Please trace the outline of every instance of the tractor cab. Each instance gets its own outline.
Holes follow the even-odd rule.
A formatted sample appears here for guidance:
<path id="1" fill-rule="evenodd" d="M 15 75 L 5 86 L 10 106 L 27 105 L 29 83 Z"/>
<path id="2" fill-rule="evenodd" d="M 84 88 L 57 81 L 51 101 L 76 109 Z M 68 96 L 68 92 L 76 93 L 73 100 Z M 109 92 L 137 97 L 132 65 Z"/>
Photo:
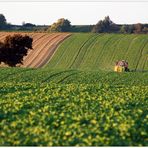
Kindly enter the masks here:
<path id="1" fill-rule="evenodd" d="M 128 62 L 124 60 L 120 60 L 122 61 L 117 61 L 115 65 L 114 70 L 116 72 L 128 72 L 129 71 L 128 66 Z"/>

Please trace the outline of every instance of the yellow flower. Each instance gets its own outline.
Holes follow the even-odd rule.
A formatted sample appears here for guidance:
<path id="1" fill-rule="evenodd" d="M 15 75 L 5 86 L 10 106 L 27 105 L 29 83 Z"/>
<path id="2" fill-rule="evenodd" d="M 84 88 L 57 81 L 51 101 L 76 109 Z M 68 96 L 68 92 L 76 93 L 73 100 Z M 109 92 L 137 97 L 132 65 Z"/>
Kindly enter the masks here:
<path id="1" fill-rule="evenodd" d="M 67 131 L 65 134 L 65 136 L 70 136 L 71 134 L 71 132 Z"/>
<path id="2" fill-rule="evenodd" d="M 98 122 L 95 120 L 91 120 L 92 125 L 93 124 L 96 124 Z"/>

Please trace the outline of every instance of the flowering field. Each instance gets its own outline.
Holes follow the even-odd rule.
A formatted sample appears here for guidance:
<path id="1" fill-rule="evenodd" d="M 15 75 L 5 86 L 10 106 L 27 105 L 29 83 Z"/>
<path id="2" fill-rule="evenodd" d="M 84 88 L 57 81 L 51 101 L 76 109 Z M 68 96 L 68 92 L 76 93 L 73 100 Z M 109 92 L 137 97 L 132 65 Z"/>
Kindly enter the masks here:
<path id="1" fill-rule="evenodd" d="M 33 145 L 40 146 L 117 146 L 121 145 L 132 146 L 144 146 L 148 145 L 147 140 L 147 130 L 148 112 L 147 108 L 148 104 L 148 76 L 146 72 L 128 73 L 123 73 L 119 74 L 112 72 L 99 71 L 93 72 L 74 70 L 60 70 L 38 69 L 12 68 L 1 68 L 0 75 L 0 145 L 3 146 L 29 146 Z"/>

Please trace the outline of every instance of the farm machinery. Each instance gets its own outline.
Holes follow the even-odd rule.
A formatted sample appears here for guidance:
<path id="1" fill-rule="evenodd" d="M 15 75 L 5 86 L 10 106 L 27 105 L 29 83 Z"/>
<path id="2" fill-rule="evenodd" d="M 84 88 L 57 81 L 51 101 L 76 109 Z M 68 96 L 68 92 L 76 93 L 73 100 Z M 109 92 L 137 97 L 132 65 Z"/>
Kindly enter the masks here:
<path id="1" fill-rule="evenodd" d="M 128 62 L 124 60 L 120 60 L 122 61 L 117 61 L 115 66 L 114 69 L 115 72 L 128 72 L 129 70 L 128 66 Z"/>

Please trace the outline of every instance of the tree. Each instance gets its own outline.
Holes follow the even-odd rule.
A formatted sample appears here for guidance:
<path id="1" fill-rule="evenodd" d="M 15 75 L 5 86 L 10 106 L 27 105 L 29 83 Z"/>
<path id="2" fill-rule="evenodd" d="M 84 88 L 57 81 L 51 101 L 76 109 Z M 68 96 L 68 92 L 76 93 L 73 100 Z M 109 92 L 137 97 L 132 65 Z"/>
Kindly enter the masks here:
<path id="1" fill-rule="evenodd" d="M 25 23 L 21 26 L 26 27 L 35 27 L 37 25 L 30 23 Z"/>
<path id="2" fill-rule="evenodd" d="M 128 28 L 127 25 L 122 25 L 120 29 L 120 33 L 127 33 L 128 32 Z"/>
<path id="3" fill-rule="evenodd" d="M 134 25 L 122 25 L 119 32 L 122 33 L 129 33 L 129 34 L 133 33 L 134 29 Z"/>
<path id="4" fill-rule="evenodd" d="M 31 23 L 26 23 L 24 21 L 20 29 L 21 30 L 35 30 L 33 29 L 37 26 L 36 25 Z"/>
<path id="5" fill-rule="evenodd" d="M 120 28 L 119 25 L 118 25 L 114 23 L 113 22 L 110 26 L 110 32 L 116 33 L 119 32 Z"/>
<path id="6" fill-rule="evenodd" d="M 92 30 L 92 32 L 99 33 L 108 32 L 112 32 L 112 30 L 114 30 L 116 26 L 115 25 L 110 19 L 109 16 L 107 16 L 103 19 L 105 20 L 100 20 L 94 27 Z"/>
<path id="7" fill-rule="evenodd" d="M 143 28 L 142 24 L 138 23 L 136 24 L 134 24 L 134 33 L 142 33 L 142 30 Z"/>
<path id="8" fill-rule="evenodd" d="M 113 23 L 110 19 L 109 16 L 106 16 L 104 20 L 103 19 L 103 24 L 104 32 L 110 32 L 111 28 L 111 27 Z"/>
<path id="9" fill-rule="evenodd" d="M 71 27 L 71 23 L 70 25 L 71 22 L 69 20 L 62 18 L 60 19 L 55 23 L 54 23 L 49 27 L 48 31 L 53 32 L 66 32 L 70 31 Z"/>
<path id="10" fill-rule="evenodd" d="M 134 25 L 129 25 L 128 28 L 128 33 L 131 33 L 129 34 L 133 33 L 134 29 Z"/>
<path id="11" fill-rule="evenodd" d="M 4 29 L 5 28 L 7 24 L 5 16 L 2 14 L 0 14 L 0 29 Z"/>
<path id="12" fill-rule="evenodd" d="M 1 41 L 0 44 L 0 63 L 3 62 L 8 65 L 13 67 L 20 63 L 22 64 L 23 58 L 25 56 L 26 56 L 29 49 L 32 49 L 32 43 L 33 39 L 28 36 L 27 35 L 23 36 L 19 34 L 15 34 L 17 35 L 11 36 L 10 35 L 6 37 L 3 43 Z"/>
<path id="13" fill-rule="evenodd" d="M 103 25 L 103 21 L 101 20 L 93 27 L 92 32 L 97 33 L 102 33 L 104 29 Z"/>
<path id="14" fill-rule="evenodd" d="M 148 28 L 146 27 L 144 27 L 142 31 L 143 33 L 148 34 Z"/>

